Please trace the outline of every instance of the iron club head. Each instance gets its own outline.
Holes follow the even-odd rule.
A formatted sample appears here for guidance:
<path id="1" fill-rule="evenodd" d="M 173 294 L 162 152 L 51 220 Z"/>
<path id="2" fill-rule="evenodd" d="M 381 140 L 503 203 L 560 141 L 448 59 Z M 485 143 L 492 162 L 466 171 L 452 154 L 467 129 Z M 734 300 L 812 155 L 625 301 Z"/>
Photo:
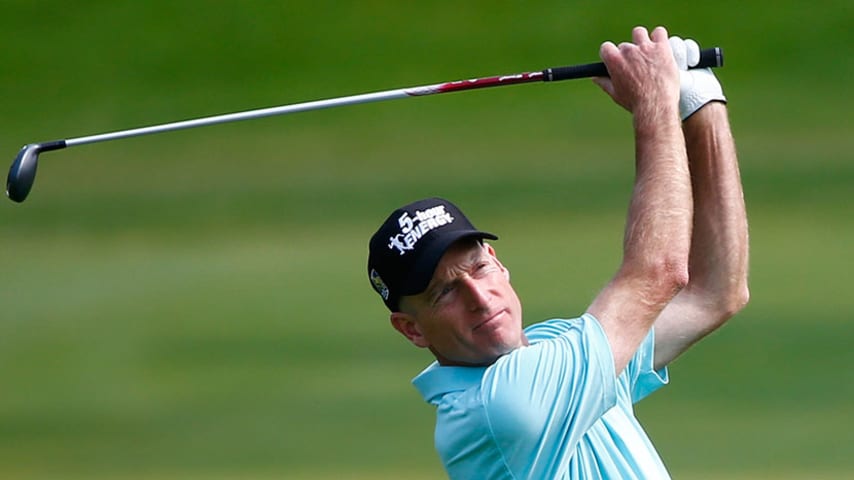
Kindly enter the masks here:
<path id="1" fill-rule="evenodd" d="M 34 182 L 38 163 L 38 157 L 40 150 L 38 144 L 28 144 L 23 147 L 17 155 L 11 167 L 7 178 L 6 193 L 9 198 L 16 202 L 23 202 L 27 196 Z"/>
<path id="2" fill-rule="evenodd" d="M 6 193 L 9 198 L 14 201 L 19 203 L 24 201 L 31 189 L 34 182 L 38 164 L 38 157 L 41 152 L 64 148 L 66 145 L 64 140 L 50 142 L 29 144 L 24 146 L 19 152 L 14 161 L 11 167 L 7 178 Z"/>

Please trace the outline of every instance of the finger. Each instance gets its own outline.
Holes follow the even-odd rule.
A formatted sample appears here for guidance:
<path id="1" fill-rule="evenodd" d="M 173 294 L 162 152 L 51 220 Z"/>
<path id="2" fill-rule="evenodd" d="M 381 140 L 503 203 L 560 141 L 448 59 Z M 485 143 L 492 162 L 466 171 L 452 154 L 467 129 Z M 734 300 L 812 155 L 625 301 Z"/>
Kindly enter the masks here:
<path id="1" fill-rule="evenodd" d="M 632 34 L 633 42 L 638 45 L 649 41 L 650 37 L 648 32 L 646 28 L 642 26 L 638 26 L 633 29 Z"/>
<path id="2" fill-rule="evenodd" d="M 696 66 L 699 62 L 700 58 L 700 48 L 696 41 L 692 39 L 686 39 L 684 42 L 686 49 L 686 63 L 688 67 L 692 67 Z"/>
<path id="3" fill-rule="evenodd" d="M 617 47 L 612 41 L 606 41 L 601 44 L 599 53 L 602 60 L 605 61 L 612 58 L 620 52 Z"/>
<path id="4" fill-rule="evenodd" d="M 609 77 L 594 77 L 591 81 L 601 88 L 604 92 L 613 97 L 614 90 L 613 85 Z"/>
<path id="5" fill-rule="evenodd" d="M 677 36 L 673 36 L 668 39 L 668 41 L 678 68 L 681 70 L 687 70 L 688 67 L 687 50 L 686 42 Z"/>
<path id="6" fill-rule="evenodd" d="M 632 51 L 633 49 L 637 48 L 637 44 L 630 42 L 621 42 L 617 47 L 620 53 L 625 54 L 628 52 Z"/>
<path id="7" fill-rule="evenodd" d="M 668 37 L 668 33 L 665 27 L 661 26 L 657 26 L 653 31 L 650 37 L 654 42 L 663 42 L 667 41 Z"/>

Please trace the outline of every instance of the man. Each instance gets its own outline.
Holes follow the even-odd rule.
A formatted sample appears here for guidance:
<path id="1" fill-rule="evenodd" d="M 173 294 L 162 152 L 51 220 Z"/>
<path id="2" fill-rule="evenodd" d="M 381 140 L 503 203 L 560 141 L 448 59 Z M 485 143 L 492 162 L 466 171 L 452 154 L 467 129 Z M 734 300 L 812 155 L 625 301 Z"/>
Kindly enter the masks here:
<path id="1" fill-rule="evenodd" d="M 395 210 L 371 239 L 368 266 L 369 278 L 391 312 L 391 325 L 416 346 L 429 349 L 437 360 L 414 379 L 415 386 L 437 410 L 435 445 L 449 476 L 456 479 L 670 478 L 661 460 L 633 413 L 632 405 L 667 382 L 667 365 L 686 349 L 729 319 L 747 303 L 747 222 L 736 157 L 720 85 L 710 70 L 687 70 L 698 58 L 699 47 L 693 41 L 670 37 L 662 26 L 650 32 L 639 26 L 632 31 L 633 43 L 603 43 L 599 52 L 611 76 L 594 80 L 614 101 L 632 113 L 636 145 L 636 177 L 625 229 L 623 260 L 614 277 L 579 318 L 550 320 L 522 329 L 522 306 L 510 283 L 508 271 L 486 240 L 497 240 L 496 236 L 476 229 L 452 203 L 437 198 L 421 200 Z"/>

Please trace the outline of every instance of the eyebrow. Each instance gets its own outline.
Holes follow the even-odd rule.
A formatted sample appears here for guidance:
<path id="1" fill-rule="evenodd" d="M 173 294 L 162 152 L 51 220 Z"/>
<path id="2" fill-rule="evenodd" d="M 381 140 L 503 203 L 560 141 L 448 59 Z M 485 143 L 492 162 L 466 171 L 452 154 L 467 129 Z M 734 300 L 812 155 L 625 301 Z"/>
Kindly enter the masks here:
<path id="1" fill-rule="evenodd" d="M 438 288 L 454 281 L 455 279 L 440 278 L 438 281 L 431 281 L 428 287 L 425 291 L 427 300 L 431 300 L 434 296 Z M 474 248 L 464 261 L 464 265 L 471 265 L 475 264 L 484 258 L 485 254 L 482 248 Z"/>

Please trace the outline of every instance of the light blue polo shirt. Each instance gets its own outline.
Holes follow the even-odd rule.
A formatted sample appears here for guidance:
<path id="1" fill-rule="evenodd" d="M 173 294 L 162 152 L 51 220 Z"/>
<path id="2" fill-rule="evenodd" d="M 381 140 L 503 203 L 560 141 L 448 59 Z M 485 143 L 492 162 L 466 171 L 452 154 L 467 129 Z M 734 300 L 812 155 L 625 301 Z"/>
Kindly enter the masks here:
<path id="1" fill-rule="evenodd" d="M 633 404 L 668 382 L 666 369 L 654 371 L 654 333 L 650 332 L 622 374 L 617 378 L 609 344 L 599 322 L 590 314 L 572 320 L 554 319 L 524 329 L 531 345 L 513 351 L 487 367 L 441 366 L 434 362 L 412 381 L 425 400 L 437 407 L 435 445 L 450 479 L 528 479 L 670 479 L 660 458 L 633 413 Z"/>

